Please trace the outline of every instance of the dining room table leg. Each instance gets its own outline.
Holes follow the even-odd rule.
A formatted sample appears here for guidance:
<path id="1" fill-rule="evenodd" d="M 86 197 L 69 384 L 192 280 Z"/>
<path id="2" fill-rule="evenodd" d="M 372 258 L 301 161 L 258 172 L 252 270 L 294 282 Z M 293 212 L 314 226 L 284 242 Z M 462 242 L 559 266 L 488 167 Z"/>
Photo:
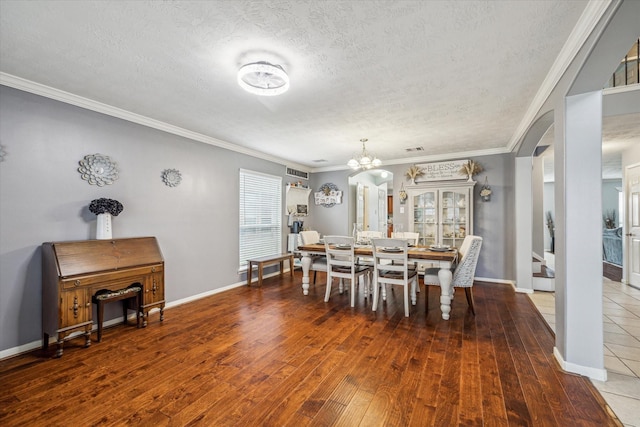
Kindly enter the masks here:
<path id="1" fill-rule="evenodd" d="M 301 260 L 303 276 L 302 274 L 302 283 L 303 295 L 308 295 L 309 291 L 309 275 L 311 264 L 311 257 L 309 253 L 303 252 Z"/>
<path id="2" fill-rule="evenodd" d="M 452 294 L 452 289 L 451 285 L 452 281 L 452 273 L 449 266 L 442 266 L 439 271 L 438 274 L 441 290 L 441 295 L 440 300 L 441 304 L 442 318 L 447 321 L 450 317 Z"/>

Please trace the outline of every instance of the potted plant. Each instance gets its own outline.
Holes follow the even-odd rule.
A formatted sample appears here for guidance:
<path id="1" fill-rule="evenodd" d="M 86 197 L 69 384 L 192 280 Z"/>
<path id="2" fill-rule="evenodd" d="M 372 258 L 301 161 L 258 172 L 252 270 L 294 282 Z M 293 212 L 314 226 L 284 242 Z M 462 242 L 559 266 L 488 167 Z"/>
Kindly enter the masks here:
<path id="1" fill-rule="evenodd" d="M 554 221 L 552 215 L 550 211 L 547 211 L 546 217 L 547 221 L 546 221 L 549 232 L 550 233 L 551 241 L 550 253 L 554 253 L 555 247 L 555 228 Z"/>

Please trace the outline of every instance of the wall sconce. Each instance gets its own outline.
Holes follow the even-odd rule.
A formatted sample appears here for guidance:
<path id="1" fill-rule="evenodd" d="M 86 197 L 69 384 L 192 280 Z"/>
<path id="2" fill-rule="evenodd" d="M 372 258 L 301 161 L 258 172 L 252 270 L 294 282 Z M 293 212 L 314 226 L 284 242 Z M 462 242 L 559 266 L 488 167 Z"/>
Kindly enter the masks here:
<path id="1" fill-rule="evenodd" d="M 481 197 L 484 202 L 489 202 L 491 199 L 492 190 L 488 183 L 488 177 L 485 177 L 485 181 L 482 187 L 481 186 L 480 195 Z"/>
<path id="2" fill-rule="evenodd" d="M 399 194 L 400 204 L 404 205 L 405 204 L 408 197 L 408 196 L 404 188 L 404 184 L 402 182 L 401 187 Z"/>

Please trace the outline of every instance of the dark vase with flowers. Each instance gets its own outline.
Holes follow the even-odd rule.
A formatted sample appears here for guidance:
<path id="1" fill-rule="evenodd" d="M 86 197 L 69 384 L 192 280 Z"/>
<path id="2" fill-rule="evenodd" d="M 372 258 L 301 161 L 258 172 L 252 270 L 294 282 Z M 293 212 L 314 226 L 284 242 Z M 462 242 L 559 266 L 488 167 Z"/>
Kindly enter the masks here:
<path id="1" fill-rule="evenodd" d="M 117 216 L 123 211 L 123 205 L 116 200 L 104 198 L 97 199 L 92 200 L 89 206 L 89 210 L 93 213 L 97 215 L 96 230 L 96 239 L 112 239 L 112 216 Z"/>

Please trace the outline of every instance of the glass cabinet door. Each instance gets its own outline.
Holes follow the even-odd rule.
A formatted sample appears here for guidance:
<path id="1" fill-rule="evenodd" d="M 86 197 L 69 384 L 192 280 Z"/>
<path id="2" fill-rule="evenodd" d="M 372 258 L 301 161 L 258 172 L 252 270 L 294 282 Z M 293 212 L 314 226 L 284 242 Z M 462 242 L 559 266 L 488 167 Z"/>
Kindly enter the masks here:
<path id="1" fill-rule="evenodd" d="M 467 232 L 467 225 L 469 218 L 467 209 L 469 202 L 467 194 L 469 192 L 462 190 L 455 190 L 443 190 L 440 194 L 440 202 L 442 213 L 441 228 L 442 226 L 442 244 L 454 247 L 460 247 Z"/>
<path id="2" fill-rule="evenodd" d="M 419 245 L 430 245 L 438 243 L 438 222 L 437 197 L 437 192 L 434 190 L 423 192 L 412 197 L 412 203 L 413 217 L 411 226 L 414 232 L 418 232 L 420 235 L 418 242 Z"/>

